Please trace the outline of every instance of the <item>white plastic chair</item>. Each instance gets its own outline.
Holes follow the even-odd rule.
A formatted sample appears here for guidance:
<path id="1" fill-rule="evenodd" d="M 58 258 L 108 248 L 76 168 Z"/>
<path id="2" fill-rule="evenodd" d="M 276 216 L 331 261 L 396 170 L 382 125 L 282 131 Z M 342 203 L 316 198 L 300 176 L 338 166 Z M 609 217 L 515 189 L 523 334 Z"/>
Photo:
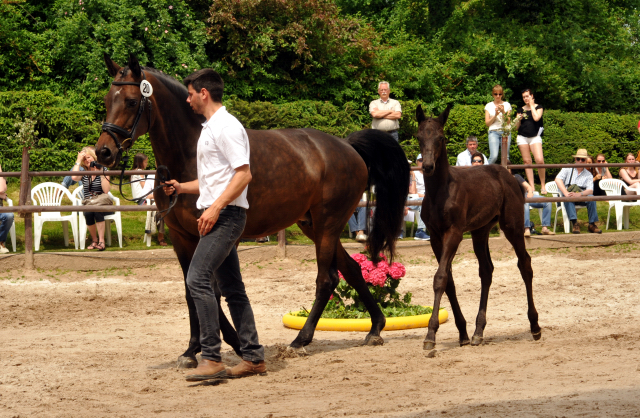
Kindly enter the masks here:
<path id="1" fill-rule="evenodd" d="M 612 207 L 615 207 L 617 229 L 620 230 L 629 228 L 629 211 L 631 207 L 640 206 L 640 202 L 615 200 L 613 201 L 609 201 L 609 209 L 607 217 L 607 231 L 609 226 L 610 214 Z M 600 188 L 605 191 L 608 196 L 620 196 L 623 187 L 627 190 L 629 190 L 624 181 L 617 179 L 604 179 L 600 180 Z"/>
<path id="2" fill-rule="evenodd" d="M 16 252 L 16 241 L 15 224 L 15 220 L 11 228 L 10 227 L 9 236 L 10 236 L 13 248 L 13 252 Z M 13 201 L 9 198 L 6 199 L 7 203 L 7 206 L 13 206 Z"/>
<path id="3" fill-rule="evenodd" d="M 67 222 L 71 223 L 75 247 L 78 249 L 77 212 L 72 212 L 71 215 L 62 216 L 60 212 L 42 212 L 34 214 L 34 232 L 35 238 L 34 243 L 35 251 L 39 251 L 43 224 L 50 221 L 61 221 L 63 226 L 64 242 L 65 246 L 69 246 L 68 227 Z M 75 201 L 70 192 L 63 186 L 57 183 L 50 182 L 46 182 L 38 185 L 31 190 L 31 199 L 34 205 L 45 206 L 60 206 L 64 197 L 67 197 L 72 204 Z"/>
<path id="4" fill-rule="evenodd" d="M 118 238 L 120 248 L 122 248 L 122 230 L 121 213 L 117 211 L 113 214 L 105 216 L 105 242 L 107 246 L 111 246 L 111 221 L 115 222 Z M 84 251 L 85 247 L 87 229 L 86 220 L 83 214 L 79 214 L 79 227 L 80 249 Z M 82 190 L 82 186 L 80 186 L 74 191 L 73 195 L 78 205 L 81 205 L 83 200 L 81 196 Z M 120 206 L 120 199 L 114 196 L 109 192 L 108 194 L 109 198 L 113 201 L 115 206 Z"/>
<path id="5" fill-rule="evenodd" d="M 149 247 L 151 246 L 152 239 L 152 235 L 151 231 L 147 234 L 145 229 L 145 234 L 142 242 L 146 242 L 148 248 Z M 151 222 L 155 222 L 155 220 L 151 219 L 152 217 L 153 211 L 147 211 L 147 215 L 145 223 L 145 226 L 151 224 Z M 147 205 L 151 205 L 151 199 L 146 199 L 146 203 Z"/>
<path id="6" fill-rule="evenodd" d="M 560 204 L 559 206 L 557 201 L 556 204 L 555 216 L 554 225 L 554 234 L 556 230 L 558 212 L 561 211 L 562 216 L 563 220 L 564 232 L 567 233 L 571 233 L 571 223 L 567 215 L 565 207 L 564 202 L 559 202 Z M 555 197 L 560 197 L 560 192 L 555 181 L 546 183 L 545 187 L 548 193 L 551 193 Z M 586 209 L 586 205 L 575 203 L 576 212 L 580 209 Z"/>

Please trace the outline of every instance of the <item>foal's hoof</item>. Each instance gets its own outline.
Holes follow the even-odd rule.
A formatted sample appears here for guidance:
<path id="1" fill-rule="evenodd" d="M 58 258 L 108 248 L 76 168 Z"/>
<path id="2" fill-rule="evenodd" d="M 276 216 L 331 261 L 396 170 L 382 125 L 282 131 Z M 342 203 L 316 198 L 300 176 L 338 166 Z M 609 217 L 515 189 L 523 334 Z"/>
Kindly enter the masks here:
<path id="1" fill-rule="evenodd" d="M 381 346 L 385 343 L 382 337 L 378 336 L 367 335 L 367 336 L 364 341 L 365 345 L 372 346 Z"/>
<path id="2" fill-rule="evenodd" d="M 473 346 L 477 346 L 482 344 L 483 342 L 483 337 L 476 336 L 474 335 L 471 340 L 471 345 Z"/>
<path id="3" fill-rule="evenodd" d="M 460 340 L 460 347 L 462 347 L 470 344 L 470 340 L 467 338 L 468 339 Z"/>
<path id="4" fill-rule="evenodd" d="M 536 333 L 532 333 L 533 339 L 536 341 L 540 340 L 541 336 L 541 331 L 540 331 Z"/>
<path id="5" fill-rule="evenodd" d="M 423 350 L 432 350 L 434 349 L 436 344 L 435 341 L 424 341 L 423 344 Z"/>
<path id="6" fill-rule="evenodd" d="M 196 368 L 198 365 L 198 363 L 195 357 L 192 357 L 180 356 L 177 361 L 177 368 L 182 369 L 192 368 Z"/>

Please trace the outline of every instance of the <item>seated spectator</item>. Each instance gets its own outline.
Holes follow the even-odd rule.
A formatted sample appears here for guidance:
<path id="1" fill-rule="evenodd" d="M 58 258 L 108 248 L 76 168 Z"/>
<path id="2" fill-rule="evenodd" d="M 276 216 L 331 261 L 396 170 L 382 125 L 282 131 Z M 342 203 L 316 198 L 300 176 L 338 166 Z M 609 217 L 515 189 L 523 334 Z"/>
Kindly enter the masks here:
<path id="1" fill-rule="evenodd" d="M 556 235 L 553 231 L 549 230 L 550 224 L 552 204 L 549 201 L 544 203 L 525 203 L 524 208 L 525 221 L 524 223 L 525 231 L 524 236 L 528 238 L 531 234 L 532 223 L 530 220 L 530 207 L 543 209 L 542 219 L 541 220 L 542 226 L 541 233 L 545 235 Z M 529 183 L 528 184 L 520 174 L 513 174 L 520 186 L 523 190 L 525 197 L 531 198 L 534 197 L 534 188 Z M 512 164 L 509 160 L 507 164 Z M 507 170 L 512 173 L 511 169 Z"/>
<path id="2" fill-rule="evenodd" d="M 73 181 L 81 181 L 83 186 L 83 195 L 85 199 L 91 198 L 103 194 L 108 193 L 110 189 L 109 177 L 99 174 L 99 170 L 96 166 L 92 167 L 91 163 L 97 160 L 93 147 L 85 147 L 79 152 L 76 163 L 71 170 L 80 172 L 80 167 L 84 167 L 84 171 L 95 172 L 95 174 L 72 176 Z M 85 217 L 86 223 L 92 238 L 92 244 L 86 249 L 96 249 L 103 252 L 106 248 L 104 239 L 105 229 L 105 222 L 104 217 L 112 213 L 102 212 L 83 212 Z M 84 240 L 84 237 L 79 238 Z"/>
<path id="3" fill-rule="evenodd" d="M 605 179 L 612 179 L 613 177 L 609 171 L 608 167 L 604 167 L 600 168 L 596 166 L 592 171 L 594 183 L 594 196 L 603 196 L 607 193 L 600 188 L 600 180 Z M 598 164 L 607 164 L 604 154 L 597 154 L 595 161 Z"/>
<path id="4" fill-rule="evenodd" d="M 66 188 L 68 189 L 73 185 L 78 184 L 76 183 L 78 182 L 73 180 L 72 176 L 65 176 L 61 184 Z M 95 154 L 95 147 L 91 146 L 89 146 L 84 148 L 89 149 L 90 149 L 94 151 Z M 80 171 L 84 171 L 84 167 L 80 166 Z M 69 171 L 73 171 L 73 168 Z M 82 195 L 81 193 L 81 197 L 83 197 Z"/>
<path id="5" fill-rule="evenodd" d="M 626 167 L 620 169 L 619 173 L 622 180 L 626 183 L 628 187 L 633 189 L 640 190 L 640 171 L 635 167 Z M 636 163 L 636 159 L 633 153 L 628 153 L 625 158 L 625 162 L 631 164 Z M 637 191 L 632 191 L 622 188 L 622 194 L 638 194 Z"/>
<path id="6" fill-rule="evenodd" d="M 9 253 L 9 251 L 6 247 L 5 243 L 9 232 L 13 224 L 14 220 L 14 213 L 0 213 L 0 254 Z M 4 177 L 0 177 L 0 207 L 2 207 L 4 202 L 7 198 L 7 186 L 6 181 Z M 2 172 L 2 169 L 0 165 L 0 172 Z"/>
<path id="7" fill-rule="evenodd" d="M 425 189 L 424 176 L 421 170 L 419 171 L 411 171 L 411 175 L 410 194 L 418 194 L 418 200 L 423 200 L 425 193 Z M 416 232 L 413 240 L 422 240 L 429 241 L 430 237 L 427 232 L 426 226 L 420 215 L 422 206 L 420 205 L 410 207 L 411 210 L 418 212 L 418 223 Z M 421 154 L 418 154 L 416 162 L 416 166 L 421 168 L 423 160 Z"/>
<path id="8" fill-rule="evenodd" d="M 458 155 L 456 162 L 456 166 L 464 167 L 468 167 L 472 166 L 472 154 L 477 151 L 478 141 L 477 137 L 473 136 L 469 136 L 466 140 L 467 149 Z M 483 159 L 485 165 L 487 162 L 487 158 L 482 154 Z"/>
<path id="9" fill-rule="evenodd" d="M 480 152 L 477 151 L 472 154 L 472 166 L 479 166 L 484 165 L 484 161 L 483 156 Z"/>
<path id="10" fill-rule="evenodd" d="M 356 207 L 355 211 L 350 218 L 348 222 L 349 228 L 350 233 L 357 233 L 355 238 L 357 242 L 365 242 L 367 238 L 365 232 L 367 224 L 366 207 Z M 366 192 L 362 198 L 360 202 L 366 202 Z"/>
<path id="11" fill-rule="evenodd" d="M 555 180 L 561 196 L 576 197 L 593 195 L 593 175 L 587 170 L 577 167 L 575 168 L 563 168 L 557 176 Z M 596 233 L 600 234 L 602 232 L 596 225 L 598 218 L 597 210 L 595 201 L 585 202 L 588 211 L 589 225 L 588 230 L 592 233 Z M 577 221 L 577 216 L 574 202 L 564 202 L 565 208 L 567 215 L 573 226 L 573 234 L 580 234 L 580 228 Z M 586 163 L 588 155 L 586 149 L 578 149 L 576 154 L 574 155 L 575 163 Z"/>
<path id="12" fill-rule="evenodd" d="M 151 199 L 153 204 L 153 192 L 155 179 L 155 175 L 131 175 L 131 186 L 133 198 L 137 199 L 140 198 Z M 132 170 L 146 170 L 148 163 L 148 158 L 145 154 L 137 153 L 134 157 Z M 156 228 L 156 224 L 155 220 L 158 213 L 154 212 L 150 218 L 149 225 L 145 225 L 145 233 L 152 234 Z M 164 222 L 162 219 L 158 228 L 158 242 L 160 246 L 168 246 L 164 238 Z M 141 200 L 138 204 L 142 205 L 146 204 L 146 200 Z"/>

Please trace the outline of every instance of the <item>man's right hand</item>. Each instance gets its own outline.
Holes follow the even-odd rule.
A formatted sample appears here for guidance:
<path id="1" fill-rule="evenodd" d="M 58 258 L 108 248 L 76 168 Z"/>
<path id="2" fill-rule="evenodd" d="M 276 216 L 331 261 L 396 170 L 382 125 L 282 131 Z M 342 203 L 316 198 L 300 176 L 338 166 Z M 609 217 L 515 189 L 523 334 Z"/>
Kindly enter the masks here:
<path id="1" fill-rule="evenodd" d="M 173 180 L 168 180 L 164 183 L 163 188 L 163 190 L 167 196 L 171 196 L 175 191 L 176 195 L 181 193 L 181 185 L 177 181 L 172 179 Z"/>

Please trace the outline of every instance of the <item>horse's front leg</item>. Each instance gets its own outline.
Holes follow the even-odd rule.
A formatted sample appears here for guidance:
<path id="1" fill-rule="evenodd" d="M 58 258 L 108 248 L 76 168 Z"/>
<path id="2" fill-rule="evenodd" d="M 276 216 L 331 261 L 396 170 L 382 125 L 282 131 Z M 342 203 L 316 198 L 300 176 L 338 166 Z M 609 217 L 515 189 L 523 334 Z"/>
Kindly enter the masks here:
<path id="1" fill-rule="evenodd" d="M 451 276 L 451 265 L 462 237 L 462 232 L 451 227 L 441 238 L 436 233 L 435 240 L 432 235 L 432 245 L 439 263 L 438 269 L 434 277 L 433 287 L 435 298 L 434 296 L 433 312 L 429 322 L 427 335 L 423 343 L 423 350 L 429 350 L 435 348 L 436 340 L 436 333 L 439 327 L 439 320 L 438 315 L 442 296 L 447 290 L 450 274 Z M 464 332 L 466 335 L 466 323 L 461 313 L 454 310 L 454 315 L 456 319 L 456 325 L 458 325 L 459 317 L 464 323 Z M 461 331 L 461 341 L 464 339 Z M 454 297 L 458 311 L 457 301 Z M 454 293 L 456 288 L 452 288 Z M 438 251 L 440 255 L 438 258 Z"/>

